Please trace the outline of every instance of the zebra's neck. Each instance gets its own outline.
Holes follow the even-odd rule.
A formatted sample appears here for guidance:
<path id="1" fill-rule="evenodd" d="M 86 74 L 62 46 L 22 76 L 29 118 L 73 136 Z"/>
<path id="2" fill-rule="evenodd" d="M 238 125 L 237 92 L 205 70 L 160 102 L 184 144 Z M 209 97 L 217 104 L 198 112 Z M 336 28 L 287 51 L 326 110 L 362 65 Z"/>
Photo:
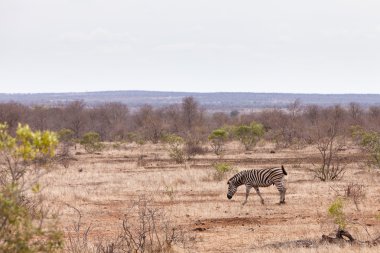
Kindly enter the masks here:
<path id="1" fill-rule="evenodd" d="M 242 171 L 240 172 L 233 177 L 230 181 L 233 182 L 234 185 L 237 186 L 243 185 L 245 182 L 245 175 L 247 171 Z"/>

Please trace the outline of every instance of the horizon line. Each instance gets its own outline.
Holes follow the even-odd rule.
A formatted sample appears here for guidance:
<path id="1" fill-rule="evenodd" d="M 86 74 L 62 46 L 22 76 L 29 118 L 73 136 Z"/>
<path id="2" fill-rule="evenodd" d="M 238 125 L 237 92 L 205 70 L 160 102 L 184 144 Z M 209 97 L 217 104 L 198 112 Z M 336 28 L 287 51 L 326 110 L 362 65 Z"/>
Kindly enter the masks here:
<path id="1" fill-rule="evenodd" d="M 37 95 L 46 94 L 44 95 L 53 94 L 72 94 L 95 93 L 119 92 L 146 92 L 169 93 L 182 93 L 187 94 L 191 93 L 200 94 L 229 94 L 227 93 L 236 94 L 240 94 L 244 93 L 249 94 L 287 94 L 292 95 L 290 94 L 299 95 L 380 95 L 380 93 L 356 93 L 352 92 L 346 93 L 329 93 L 309 92 L 311 93 L 303 92 L 267 92 L 257 91 L 179 91 L 145 90 L 137 90 L 134 89 L 130 90 L 107 90 L 85 91 L 73 91 L 51 92 L 0 92 L 0 95 Z"/>

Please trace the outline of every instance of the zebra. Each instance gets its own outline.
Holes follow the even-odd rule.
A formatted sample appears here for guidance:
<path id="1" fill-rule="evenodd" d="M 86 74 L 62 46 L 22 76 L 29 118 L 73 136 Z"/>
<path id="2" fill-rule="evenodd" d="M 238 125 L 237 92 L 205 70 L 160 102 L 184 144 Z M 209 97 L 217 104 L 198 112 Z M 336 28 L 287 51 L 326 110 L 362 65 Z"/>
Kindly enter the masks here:
<path id="1" fill-rule="evenodd" d="M 245 201 L 241 204 L 244 205 L 247 203 L 248 196 L 252 187 L 255 189 L 261 200 L 261 203 L 264 204 L 264 200 L 260 194 L 259 187 L 267 187 L 271 185 L 275 185 L 278 190 L 280 194 L 280 204 L 285 204 L 285 195 L 286 189 L 283 182 L 284 176 L 288 174 L 285 170 L 283 165 L 281 165 L 281 169 L 277 167 L 273 168 L 254 170 L 245 170 L 240 172 L 236 174 L 227 181 L 228 189 L 227 198 L 231 199 L 236 192 L 238 187 L 244 184 L 246 187 L 246 192 Z"/>

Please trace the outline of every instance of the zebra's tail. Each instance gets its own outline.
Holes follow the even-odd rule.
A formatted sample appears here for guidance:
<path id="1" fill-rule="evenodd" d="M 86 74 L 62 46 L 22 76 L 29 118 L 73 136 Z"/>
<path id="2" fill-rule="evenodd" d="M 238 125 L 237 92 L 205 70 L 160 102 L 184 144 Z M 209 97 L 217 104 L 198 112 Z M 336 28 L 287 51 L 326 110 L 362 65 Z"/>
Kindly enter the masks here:
<path id="1" fill-rule="evenodd" d="M 287 175 L 287 173 L 283 165 L 281 165 L 282 170 L 284 175 Z"/>

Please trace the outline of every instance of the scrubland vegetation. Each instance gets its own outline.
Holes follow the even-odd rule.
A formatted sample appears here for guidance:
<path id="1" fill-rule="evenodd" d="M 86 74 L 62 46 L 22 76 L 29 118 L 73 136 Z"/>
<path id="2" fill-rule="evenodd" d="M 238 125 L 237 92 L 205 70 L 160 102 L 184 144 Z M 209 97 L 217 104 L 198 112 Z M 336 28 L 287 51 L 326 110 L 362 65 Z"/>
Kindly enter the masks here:
<path id="1" fill-rule="evenodd" d="M 30 106 L 13 103 L 0 104 L 0 151 L 1 155 L 0 186 L 0 252 L 245 252 L 379 252 L 380 237 L 380 107 L 363 108 L 358 105 L 321 107 L 301 104 L 298 100 L 288 106 L 287 110 L 267 109 L 252 113 L 210 113 L 191 97 L 187 97 L 179 104 L 161 108 L 154 108 L 147 105 L 131 112 L 124 104 L 110 103 L 90 107 L 78 100 L 58 107 Z M 255 194 L 251 194 L 246 206 L 241 205 L 244 189 L 239 189 L 235 199 L 228 201 L 226 179 L 241 169 L 271 167 L 285 165 L 287 172 L 287 204 L 282 206 L 277 205 L 278 191 L 273 187 L 260 189 L 267 200 L 263 206 Z"/>

